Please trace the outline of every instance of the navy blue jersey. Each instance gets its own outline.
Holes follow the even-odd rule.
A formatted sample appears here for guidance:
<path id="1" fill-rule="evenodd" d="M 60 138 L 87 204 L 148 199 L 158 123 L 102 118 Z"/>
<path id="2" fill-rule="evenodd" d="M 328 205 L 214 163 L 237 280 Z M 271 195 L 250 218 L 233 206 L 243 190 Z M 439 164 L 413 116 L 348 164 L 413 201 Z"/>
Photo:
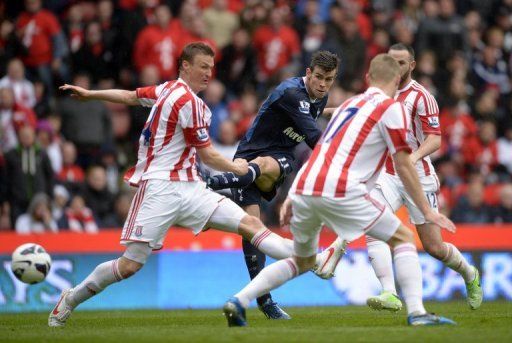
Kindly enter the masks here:
<path id="1" fill-rule="evenodd" d="M 327 102 L 327 96 L 313 102 L 308 94 L 302 77 L 294 77 L 284 81 L 270 94 L 261 107 L 252 125 L 239 144 L 235 157 L 241 157 L 250 160 L 267 153 L 276 154 L 283 154 L 293 158 L 293 148 L 304 140 L 312 149 L 321 135 L 321 130 L 317 127 L 316 120 L 323 111 Z"/>

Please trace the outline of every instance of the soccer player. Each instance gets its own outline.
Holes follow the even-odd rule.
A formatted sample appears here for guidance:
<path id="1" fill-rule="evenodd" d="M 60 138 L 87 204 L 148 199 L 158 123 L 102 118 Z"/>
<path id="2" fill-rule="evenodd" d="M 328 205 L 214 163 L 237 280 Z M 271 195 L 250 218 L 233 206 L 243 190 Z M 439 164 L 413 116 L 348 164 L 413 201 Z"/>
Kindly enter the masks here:
<path id="1" fill-rule="evenodd" d="M 229 326 L 246 326 L 245 309 L 253 299 L 277 287 L 307 271 L 314 266 L 320 230 L 323 224 L 333 229 L 339 236 L 351 241 L 365 234 L 385 241 L 393 247 L 398 281 L 403 290 L 408 312 L 408 324 L 416 325 L 454 324 L 450 319 L 427 313 L 422 303 L 421 281 L 421 270 L 412 232 L 404 226 L 388 207 L 371 196 L 369 192 L 382 167 L 388 152 L 392 155 L 398 175 L 414 201 L 427 220 L 450 230 L 455 230 L 455 226 L 448 218 L 431 209 L 424 194 L 410 155 L 411 150 L 406 140 L 408 120 L 402 105 L 393 99 L 400 80 L 400 66 L 389 54 L 379 54 L 371 61 L 367 79 L 370 86 L 365 92 L 349 99 L 336 109 L 321 139 L 314 149 L 307 163 L 302 166 L 283 205 L 280 215 L 283 224 L 289 223 L 294 237 L 294 256 L 277 262 L 265 268 L 247 286 L 226 302 L 223 309 Z"/>
<path id="2" fill-rule="evenodd" d="M 239 144 L 234 158 L 243 158 L 249 161 L 249 172 L 242 176 L 231 173 L 225 173 L 206 178 L 208 186 L 214 190 L 231 188 L 234 200 L 238 204 L 250 215 L 260 217 L 261 198 L 271 201 L 275 197 L 277 189 L 284 181 L 285 177 L 292 172 L 293 148 L 304 140 L 312 149 L 321 135 L 321 130 L 317 127 L 316 120 L 324 111 L 327 101 L 327 94 L 336 77 L 339 61 L 337 56 L 327 51 L 319 51 L 313 55 L 305 76 L 287 79 L 277 86 L 262 105 L 253 124 Z M 248 241 L 242 243 L 246 264 L 252 280 L 265 266 L 265 254 L 259 251 Z M 289 315 L 273 302 L 270 294 L 265 294 L 257 299 L 260 310 L 270 319 L 290 319 Z M 338 261 L 343 251 L 344 245 L 335 241 L 333 256 L 319 267 L 327 268 Z"/>
<path id="3" fill-rule="evenodd" d="M 121 243 L 127 247 L 121 258 L 99 264 L 90 275 L 74 288 L 64 291 L 49 317 L 48 324 L 53 327 L 63 326 L 75 307 L 103 290 L 111 284 L 128 278 L 140 270 L 153 250 L 161 248 L 168 227 L 175 225 L 191 228 L 196 235 L 206 227 L 239 234 L 270 256 L 277 259 L 289 257 L 293 251 L 292 241 L 283 238 L 266 229 L 259 219 L 249 215 L 232 201 L 208 189 L 198 176 L 195 166 L 196 153 L 203 162 L 214 169 L 242 175 L 247 173 L 248 168 L 247 161 L 243 159 L 227 160 L 211 146 L 208 131 L 211 115 L 210 110 L 196 94 L 206 88 L 212 74 L 214 51 L 205 43 L 191 43 L 185 47 L 179 59 L 179 79 L 154 86 L 139 88 L 135 91 L 117 90 L 92 91 L 72 85 L 63 85 L 60 90 L 69 90 L 78 98 L 84 100 L 103 100 L 132 105 L 144 105 L 152 108 L 139 141 L 138 162 L 125 176 L 129 183 L 138 187 L 121 235 Z"/>
<path id="4" fill-rule="evenodd" d="M 407 136 L 407 142 L 412 148 L 411 159 L 419 175 L 423 191 L 433 211 L 438 212 L 438 202 L 436 193 L 439 189 L 439 182 L 429 156 L 441 147 L 441 132 L 439 122 L 439 111 L 437 103 L 433 96 L 422 86 L 410 77 L 415 67 L 414 49 L 400 43 L 390 47 L 389 54 L 400 64 L 400 86 L 394 98 L 403 104 L 406 110 L 406 114 L 411 118 L 411 126 Z M 480 307 L 483 296 L 478 270 L 468 262 L 453 244 L 444 242 L 441 235 L 441 227 L 435 223 L 428 221 L 408 193 L 395 170 L 392 159 L 389 155 L 386 161 L 385 172 L 381 173 L 377 181 L 376 186 L 371 195 L 387 205 L 395 213 L 404 203 L 408 210 L 411 222 L 415 225 L 424 248 L 428 253 L 462 276 L 466 284 L 467 294 L 467 301 L 471 309 L 476 309 Z M 367 236 L 368 254 L 373 268 L 382 286 L 383 290 L 381 294 L 367 299 L 367 303 L 372 309 L 396 311 L 402 307 L 401 302 L 397 296 L 391 259 L 391 252 L 389 247 L 384 241 Z"/>

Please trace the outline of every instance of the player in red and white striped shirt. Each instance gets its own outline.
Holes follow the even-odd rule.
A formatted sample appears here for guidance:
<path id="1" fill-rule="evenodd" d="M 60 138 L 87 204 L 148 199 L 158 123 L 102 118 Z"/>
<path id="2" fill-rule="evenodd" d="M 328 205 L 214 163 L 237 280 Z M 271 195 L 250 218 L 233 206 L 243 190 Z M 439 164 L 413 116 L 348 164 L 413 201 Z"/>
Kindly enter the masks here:
<path id="1" fill-rule="evenodd" d="M 249 215 L 232 201 L 206 188 L 206 184 L 199 179 L 195 167 L 196 153 L 205 164 L 216 170 L 232 172 L 239 175 L 248 173 L 248 163 L 245 159 L 227 160 L 210 145 L 208 130 L 211 117 L 211 111 L 196 94 L 205 89 L 212 74 L 214 51 L 205 43 L 191 43 L 184 48 L 178 62 L 180 69 L 180 78 L 157 86 L 140 88 L 135 91 L 115 90 L 91 91 L 71 85 L 64 85 L 60 89 L 72 91 L 75 96 L 84 100 L 103 100 L 133 105 L 141 104 L 152 108 L 139 141 L 138 164 L 127 173 L 126 178 L 131 184 L 139 186 L 122 232 L 121 243 L 127 247 L 121 258 L 100 264 L 86 279 L 73 288 L 63 292 L 59 301 L 49 316 L 49 326 L 63 326 L 74 308 L 111 284 L 133 275 L 142 267 L 153 250 L 160 249 L 168 229 L 172 226 L 190 227 L 196 235 L 206 227 L 239 234 L 267 255 L 277 259 L 290 257 L 293 252 L 293 242 L 269 231 L 258 218 Z"/>
<path id="2" fill-rule="evenodd" d="M 439 122 L 439 111 L 437 103 L 433 96 L 422 86 L 410 77 L 415 65 L 413 49 L 402 44 L 396 44 L 390 47 L 389 53 L 399 64 L 401 68 L 401 80 L 395 99 L 404 105 L 407 115 L 411 121 L 406 140 L 413 150 L 411 158 L 416 167 L 424 193 L 432 209 L 437 212 L 438 206 L 437 193 L 439 189 L 439 182 L 429 156 L 441 147 L 441 132 Z M 376 186 L 371 195 L 385 203 L 395 212 L 403 205 L 407 207 L 411 222 L 415 224 L 424 248 L 427 252 L 461 275 L 466 282 L 468 304 L 473 309 L 479 308 L 482 300 L 482 290 L 479 284 L 478 270 L 467 261 L 453 244 L 443 242 L 441 234 L 441 227 L 427 220 L 416 205 L 396 173 L 391 156 L 387 156 L 385 172 L 380 173 Z M 367 302 L 371 308 L 395 311 L 401 309 L 401 303 L 397 296 L 391 260 L 391 252 L 388 245 L 384 242 L 367 236 L 368 253 L 373 268 L 384 289 L 380 295 L 369 298 Z"/>
<path id="3" fill-rule="evenodd" d="M 454 324 L 452 320 L 427 313 L 422 303 L 422 285 L 421 270 L 412 232 L 404 226 L 388 207 L 370 196 L 369 192 L 384 163 L 388 153 L 392 155 L 397 171 L 409 192 L 426 218 L 430 221 L 454 229 L 454 225 L 448 218 L 432 210 L 426 200 L 410 157 L 411 150 L 406 141 L 408 120 L 403 106 L 392 98 L 396 91 L 400 78 L 398 63 L 389 54 L 380 54 L 372 60 L 368 74 L 369 87 L 367 91 L 349 99 L 336 109 L 322 137 L 314 149 L 311 156 L 299 172 L 281 211 L 282 224 L 289 224 L 294 237 L 294 256 L 277 262 L 264 269 L 248 285 L 225 304 L 224 309 L 230 325 L 245 325 L 245 308 L 258 296 L 281 285 L 314 267 L 321 228 L 325 225 L 337 233 L 340 238 L 352 241 L 365 234 L 388 242 L 394 248 L 397 279 L 402 287 L 409 315 L 409 324 L 416 325 Z"/>

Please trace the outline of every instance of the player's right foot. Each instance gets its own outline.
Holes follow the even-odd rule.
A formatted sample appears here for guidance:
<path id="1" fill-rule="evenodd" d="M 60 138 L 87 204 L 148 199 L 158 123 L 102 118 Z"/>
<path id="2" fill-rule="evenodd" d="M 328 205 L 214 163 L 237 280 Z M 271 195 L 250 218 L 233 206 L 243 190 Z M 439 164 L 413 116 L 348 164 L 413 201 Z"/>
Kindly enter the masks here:
<path id="1" fill-rule="evenodd" d="M 402 306 L 402 303 L 398 296 L 388 291 L 384 291 L 379 295 L 371 297 L 367 299 L 367 305 L 371 308 L 375 310 L 386 310 L 394 312 L 401 310 Z"/>
<path id="2" fill-rule="evenodd" d="M 269 319 L 278 320 L 290 320 L 291 316 L 278 306 L 279 305 L 270 298 L 263 303 L 263 304 L 258 306 L 261 312 L 263 312 L 265 316 Z"/>
<path id="3" fill-rule="evenodd" d="M 348 242 L 339 238 L 338 238 L 325 250 L 319 254 L 315 268 L 314 273 L 318 276 L 323 279 L 329 279 L 333 277 L 337 266 L 340 260 L 345 253 Z"/>
<path id="4" fill-rule="evenodd" d="M 228 326 L 231 327 L 235 326 L 239 327 L 243 326 L 247 326 L 245 310 L 238 299 L 237 297 L 232 297 L 224 304 L 223 308 L 223 312 L 228 322 Z"/>
<path id="5" fill-rule="evenodd" d="M 48 325 L 51 327 L 60 327 L 64 326 L 71 313 L 74 308 L 67 302 L 67 298 L 73 289 L 69 289 L 62 292 L 58 302 L 57 303 L 54 308 L 50 313 L 48 320 Z"/>
<path id="6" fill-rule="evenodd" d="M 412 314 L 408 316 L 408 325 L 415 326 L 422 326 L 443 325 L 456 325 L 456 322 L 448 318 L 440 316 L 434 314 L 426 313 L 417 315 Z"/>
<path id="7" fill-rule="evenodd" d="M 472 266 L 475 272 L 475 276 L 474 280 L 469 283 L 466 283 L 467 297 L 467 302 L 471 309 L 474 310 L 478 309 L 481 305 L 483 297 L 483 291 L 481 287 L 480 281 L 480 277 L 478 269 L 476 267 Z"/>

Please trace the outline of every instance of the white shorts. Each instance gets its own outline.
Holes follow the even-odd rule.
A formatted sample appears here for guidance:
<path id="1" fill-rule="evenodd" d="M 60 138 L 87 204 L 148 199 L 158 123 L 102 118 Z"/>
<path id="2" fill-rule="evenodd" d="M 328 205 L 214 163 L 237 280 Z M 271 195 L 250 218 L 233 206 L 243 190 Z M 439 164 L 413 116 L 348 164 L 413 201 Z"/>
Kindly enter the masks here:
<path id="1" fill-rule="evenodd" d="M 374 188 L 370 191 L 371 196 L 378 200 L 387 204 L 394 213 L 403 205 L 407 207 L 411 223 L 418 225 L 425 224 L 425 218 L 410 196 L 407 192 L 399 176 L 389 174 L 385 172 L 381 172 Z M 420 178 L 420 182 L 431 208 L 436 212 L 438 212 L 438 205 L 437 192 L 439 189 L 439 182 L 436 175 L 430 175 L 421 177 Z"/>
<path id="2" fill-rule="evenodd" d="M 132 202 L 128 216 L 121 235 L 121 244 L 125 245 L 130 242 L 147 242 L 152 249 L 160 249 L 168 229 L 172 226 L 191 228 L 195 234 L 200 233 L 205 226 L 221 229 L 231 232 L 237 232 L 238 226 L 241 220 L 246 214 L 242 209 L 229 199 L 206 188 L 205 183 L 201 182 L 180 182 L 164 180 L 152 179 L 142 182 Z"/>
<path id="3" fill-rule="evenodd" d="M 387 241 L 391 238 L 402 223 L 387 206 L 372 198 L 369 194 L 361 194 L 339 198 L 316 197 L 291 194 L 293 213 L 290 227 L 294 237 L 295 255 L 302 257 L 307 257 L 316 254 L 318 246 L 318 237 L 323 224 L 332 229 L 339 237 L 348 241 L 352 241 L 365 234 L 381 240 Z"/>

